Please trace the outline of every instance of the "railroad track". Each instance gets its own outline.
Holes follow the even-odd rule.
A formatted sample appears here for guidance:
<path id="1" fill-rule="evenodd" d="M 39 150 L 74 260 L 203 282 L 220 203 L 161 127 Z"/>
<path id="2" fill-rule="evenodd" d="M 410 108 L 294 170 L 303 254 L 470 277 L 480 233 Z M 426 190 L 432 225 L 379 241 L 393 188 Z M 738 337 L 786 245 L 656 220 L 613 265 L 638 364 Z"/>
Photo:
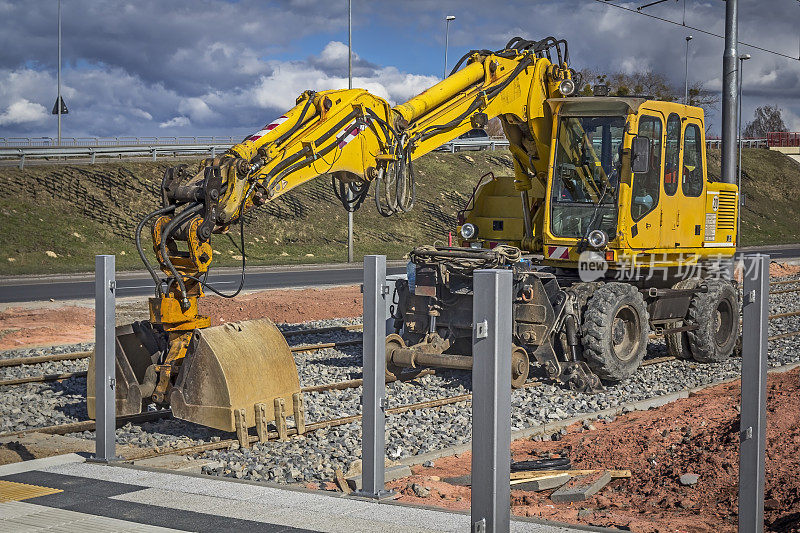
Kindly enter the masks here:
<path id="1" fill-rule="evenodd" d="M 91 351 L 59 354 L 40 356 L 0 359 L 0 368 L 5 368 L 68 360 L 78 360 L 90 358 L 92 353 Z M 32 383 L 56 381 L 76 377 L 84 377 L 88 374 L 85 370 L 73 372 L 29 376 L 0 381 L 0 387 Z M 358 345 L 363 341 L 359 339 L 325 343 L 318 343 L 290 346 L 291 353 L 303 353 L 328 348 L 335 348 Z M 283 336 L 309 335 L 343 331 L 357 332 L 362 329 L 361 325 L 340 326 L 303 330 L 292 330 L 285 332 Z M 769 320 L 800 316 L 800 310 L 769 315 Z M 768 341 L 777 340 L 794 336 L 800 335 L 800 329 L 768 337 Z M 650 339 L 658 339 L 659 335 L 651 335 Z M 791 282 L 800 284 L 800 280 Z"/>
<path id="2" fill-rule="evenodd" d="M 79 360 L 91 358 L 92 351 L 85 351 L 62 354 L 14 358 L 0 359 L 0 368 L 6 368 L 69 360 Z M 73 372 L 29 376 L 6 380 L 0 380 L 0 387 L 30 383 L 55 381 L 75 377 L 84 377 L 88 374 L 85 370 Z M 358 331 L 362 329 L 362 324 L 339 326 L 309 329 L 305 330 L 290 330 L 283 333 L 285 337 L 320 334 L 335 332 L 343 332 Z M 327 348 L 337 348 L 362 344 L 360 339 L 326 343 L 320 343 L 290 346 L 291 353 L 298 353 L 309 352 Z"/>

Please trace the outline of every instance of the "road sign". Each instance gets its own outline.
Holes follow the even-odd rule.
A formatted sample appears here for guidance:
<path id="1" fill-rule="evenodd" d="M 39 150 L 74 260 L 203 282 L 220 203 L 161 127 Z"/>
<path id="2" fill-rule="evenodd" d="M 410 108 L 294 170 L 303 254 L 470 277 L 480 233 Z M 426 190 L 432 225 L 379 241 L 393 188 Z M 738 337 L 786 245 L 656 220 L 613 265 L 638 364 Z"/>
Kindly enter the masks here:
<path id="1" fill-rule="evenodd" d="M 52 111 L 52 114 L 55 115 L 59 114 L 58 111 L 59 102 L 60 102 L 61 108 L 61 114 L 68 114 L 68 110 L 62 97 L 57 97 L 57 98 Z"/>

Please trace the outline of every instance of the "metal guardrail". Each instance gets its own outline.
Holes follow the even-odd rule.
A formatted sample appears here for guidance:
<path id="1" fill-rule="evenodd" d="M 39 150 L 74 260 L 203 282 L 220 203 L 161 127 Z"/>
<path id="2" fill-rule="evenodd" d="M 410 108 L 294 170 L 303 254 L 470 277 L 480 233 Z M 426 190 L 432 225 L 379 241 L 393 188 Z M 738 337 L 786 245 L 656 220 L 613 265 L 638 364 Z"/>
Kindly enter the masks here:
<path id="1" fill-rule="evenodd" d="M 461 151 L 495 150 L 498 148 L 507 148 L 509 145 L 509 141 L 505 139 L 471 139 L 455 140 L 444 144 L 434 151 L 444 151 L 453 153 Z"/>
<path id="2" fill-rule="evenodd" d="M 800 132 L 771 132 L 766 135 L 770 147 L 800 147 Z"/>
<path id="3" fill-rule="evenodd" d="M 37 159 L 45 159 L 64 160 L 68 158 L 91 158 L 91 163 L 95 163 L 97 157 L 151 157 L 155 161 L 158 155 L 201 154 L 209 154 L 213 157 L 219 152 L 225 151 L 237 142 L 233 138 L 209 137 L 172 137 L 168 138 L 149 138 L 158 142 L 141 144 L 111 145 L 96 144 L 83 146 L 32 146 L 2 147 L 3 143 L 14 139 L 0 139 L 0 159 L 19 159 L 19 168 L 23 170 L 26 160 Z M 494 150 L 508 148 L 509 142 L 505 139 L 468 139 L 449 141 L 434 151 L 453 153 L 464 151 Z M 749 148 L 768 148 L 767 139 L 742 139 L 742 146 Z M 144 137 L 114 137 L 115 142 L 149 140 Z M 721 139 L 707 139 L 707 148 L 721 148 Z M 181 143 L 182 140 L 210 140 L 198 143 Z M 159 144 L 166 139 L 172 139 L 177 141 L 171 144 Z M 75 142 L 84 140 L 76 137 Z M 28 137 L 29 142 L 35 140 Z M 94 141 L 98 139 L 87 139 Z"/>
<path id="4" fill-rule="evenodd" d="M 104 146 L 68 147 L 34 147 L 0 148 L 0 159 L 19 159 L 19 168 L 23 170 L 26 160 L 33 159 L 90 158 L 93 165 L 98 157 L 151 157 L 155 161 L 158 155 L 199 154 L 210 154 L 213 158 L 218 152 L 222 152 L 231 147 L 234 143 L 228 142 L 217 144 L 207 144 L 183 145 L 179 144 L 169 145 L 156 145 Z"/>
<path id="5" fill-rule="evenodd" d="M 769 148 L 768 140 L 765 138 L 741 138 L 742 147 L 747 148 Z M 707 149 L 721 149 L 722 139 L 710 139 L 706 138 Z"/>
<path id="6" fill-rule="evenodd" d="M 0 148 L 17 147 L 80 147 L 117 146 L 183 145 L 214 144 L 234 144 L 241 141 L 241 137 L 223 136 L 171 136 L 165 137 L 129 136 L 121 137 L 81 137 L 63 138 L 59 146 L 57 139 L 49 137 L 0 137 Z"/>

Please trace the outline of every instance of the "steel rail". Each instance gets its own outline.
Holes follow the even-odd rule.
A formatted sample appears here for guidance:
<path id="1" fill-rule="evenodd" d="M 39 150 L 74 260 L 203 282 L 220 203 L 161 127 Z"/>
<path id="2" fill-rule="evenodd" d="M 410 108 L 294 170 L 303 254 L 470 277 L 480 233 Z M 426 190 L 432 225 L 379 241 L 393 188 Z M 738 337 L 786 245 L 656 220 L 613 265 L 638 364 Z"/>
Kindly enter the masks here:
<path id="1" fill-rule="evenodd" d="M 87 420 L 76 422 L 56 425 L 37 427 L 19 431 L 4 433 L 0 434 L 0 438 L 7 437 L 20 436 L 31 433 L 55 434 L 62 435 L 77 432 L 90 431 L 95 429 L 96 425 L 95 420 Z M 163 410 L 151 411 L 130 415 L 121 415 L 116 418 L 116 426 L 120 427 L 128 423 L 139 423 L 151 421 L 166 417 L 171 415 L 171 410 L 165 409 Z"/>
<path id="2" fill-rule="evenodd" d="M 14 358 L 0 359 L 0 368 L 28 365 L 66 360 L 77 360 L 91 357 L 92 351 L 84 351 L 70 353 Z M 354 325 L 338 326 L 310 329 L 308 330 L 292 330 L 282 333 L 285 337 L 289 337 L 299 335 L 310 335 L 340 331 L 344 332 L 360 330 L 363 326 L 359 324 Z M 352 340 L 331 343 L 327 343 L 300 345 L 289 348 L 294 352 L 299 352 L 312 351 L 318 349 L 352 345 L 360 343 L 361 341 Z"/>
<path id="3" fill-rule="evenodd" d="M 48 374 L 36 375 L 0 381 L 0 387 L 39 382 L 45 382 L 56 381 L 76 377 L 84 377 L 87 375 L 87 371 L 80 371 L 76 372 L 71 372 L 55 374 Z"/>
<path id="4" fill-rule="evenodd" d="M 77 352 L 69 353 L 27 357 L 0 359 L 0 368 L 18 366 L 29 365 L 48 362 L 53 362 L 67 360 L 76 360 L 90 358 L 92 353 L 91 351 L 85 351 L 83 352 Z"/>
<path id="5" fill-rule="evenodd" d="M 771 280 L 770 285 L 778 285 L 793 284 L 800 283 L 800 279 L 796 279 L 794 280 L 788 280 L 772 281 Z"/>
<path id="6" fill-rule="evenodd" d="M 800 292 L 800 288 L 797 288 L 793 289 L 788 289 L 775 291 L 771 291 L 767 294 L 772 295 L 785 294 L 787 293 Z"/>

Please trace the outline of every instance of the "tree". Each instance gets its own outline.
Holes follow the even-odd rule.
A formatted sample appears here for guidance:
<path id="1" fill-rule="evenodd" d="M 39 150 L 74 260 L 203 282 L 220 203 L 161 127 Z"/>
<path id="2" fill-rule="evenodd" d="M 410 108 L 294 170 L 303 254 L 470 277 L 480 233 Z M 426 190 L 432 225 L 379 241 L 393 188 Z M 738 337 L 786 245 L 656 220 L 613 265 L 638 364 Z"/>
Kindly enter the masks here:
<path id="1" fill-rule="evenodd" d="M 650 99 L 675 102 L 683 102 L 684 96 L 684 85 L 680 83 L 672 83 L 663 75 L 651 70 L 635 73 L 627 73 L 619 72 L 608 74 L 599 74 L 587 69 L 579 71 L 583 81 L 583 86 L 578 88 L 579 94 L 589 97 L 593 92 L 593 86 L 599 84 L 609 86 L 609 95 L 616 96 L 642 96 Z M 701 83 L 697 82 L 689 86 L 689 105 L 697 106 L 703 108 L 707 117 L 712 109 L 716 109 L 721 95 L 704 89 Z"/>
<path id="2" fill-rule="evenodd" d="M 504 137 L 504 133 L 500 119 L 496 117 L 490 119 L 485 129 L 486 133 L 493 138 L 500 138 Z"/>
<path id="3" fill-rule="evenodd" d="M 777 106 L 766 105 L 757 107 L 754 113 L 754 119 L 746 124 L 742 137 L 749 138 L 766 138 L 768 132 L 784 132 L 788 131 L 786 126 L 782 118 L 782 110 Z"/>

